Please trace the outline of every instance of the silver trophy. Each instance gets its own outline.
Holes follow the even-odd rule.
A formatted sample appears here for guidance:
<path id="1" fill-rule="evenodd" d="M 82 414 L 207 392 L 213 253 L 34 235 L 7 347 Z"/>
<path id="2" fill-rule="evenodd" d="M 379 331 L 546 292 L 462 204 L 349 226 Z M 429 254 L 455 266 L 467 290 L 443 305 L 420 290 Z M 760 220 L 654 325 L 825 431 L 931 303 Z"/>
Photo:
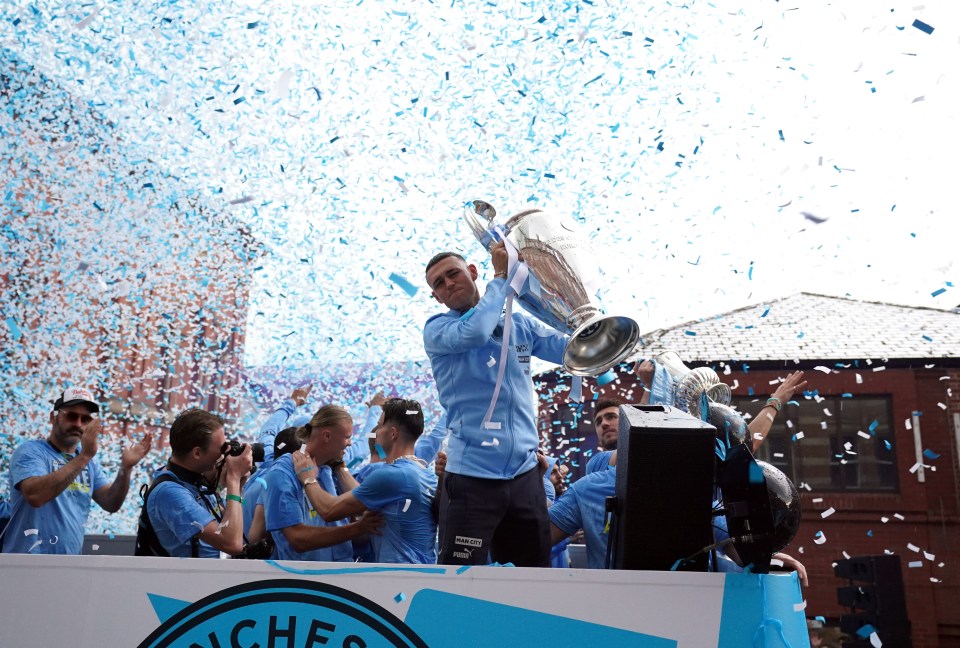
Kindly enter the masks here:
<path id="1" fill-rule="evenodd" d="M 707 367 L 700 367 L 692 370 L 686 366 L 678 354 L 674 351 L 666 351 L 656 356 L 654 360 L 663 366 L 672 377 L 676 386 L 675 395 L 675 407 L 688 412 L 697 418 L 701 418 L 701 398 L 705 393 L 710 402 L 729 405 L 732 399 L 732 393 L 729 386 L 721 382 L 715 371 Z"/>
<path id="2" fill-rule="evenodd" d="M 481 244 L 488 249 L 497 239 L 495 232 L 498 227 L 505 238 L 514 245 L 529 268 L 528 289 L 517 297 L 527 311 L 549 326 L 571 336 L 564 351 L 563 362 L 567 371 L 577 376 L 597 376 L 622 361 L 633 351 L 639 340 L 639 327 L 633 319 L 623 316 L 606 316 L 595 295 L 600 283 L 600 276 L 594 253 L 570 219 L 536 209 L 520 212 L 501 224 L 496 222 L 496 210 L 488 203 L 479 200 L 468 203 L 463 216 Z"/>

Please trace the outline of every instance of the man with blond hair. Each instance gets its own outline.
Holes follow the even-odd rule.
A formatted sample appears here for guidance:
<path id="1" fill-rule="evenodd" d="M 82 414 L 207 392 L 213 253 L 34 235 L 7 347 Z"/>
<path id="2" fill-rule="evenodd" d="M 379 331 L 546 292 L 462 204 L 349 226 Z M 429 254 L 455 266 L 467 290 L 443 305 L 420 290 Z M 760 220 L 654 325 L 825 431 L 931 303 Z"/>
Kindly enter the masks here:
<path id="1" fill-rule="evenodd" d="M 300 560 L 353 562 L 352 539 L 375 532 L 383 522 L 379 515 L 366 514 L 357 521 L 341 520 L 327 524 L 310 503 L 298 478 L 291 453 L 280 457 L 264 477 L 267 485 L 261 497 L 263 505 L 266 530 L 271 533 L 276 546 L 275 558 L 286 560 Z M 352 441 L 353 422 L 348 412 L 338 405 L 323 405 L 299 432 L 298 438 L 303 444 L 299 452 L 305 452 L 318 465 L 323 467 L 316 477 L 307 479 L 308 484 L 316 483 L 329 493 L 336 494 L 333 478 L 339 481 L 342 489 L 352 489 L 356 484 L 343 462 L 344 453 Z"/>

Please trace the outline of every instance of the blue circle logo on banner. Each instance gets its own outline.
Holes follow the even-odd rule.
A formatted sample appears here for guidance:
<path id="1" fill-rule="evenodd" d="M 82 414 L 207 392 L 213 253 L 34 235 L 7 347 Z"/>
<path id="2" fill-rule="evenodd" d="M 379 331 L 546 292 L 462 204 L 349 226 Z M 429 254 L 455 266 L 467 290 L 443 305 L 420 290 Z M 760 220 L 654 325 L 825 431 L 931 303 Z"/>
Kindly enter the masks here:
<path id="1" fill-rule="evenodd" d="M 283 646 L 341 648 L 375 648 L 382 647 L 427 648 L 425 642 L 398 618 L 375 603 L 348 590 L 330 585 L 306 580 L 279 579 L 258 581 L 222 590 L 191 604 L 168 619 L 140 644 L 140 648 L 191 647 L 207 648 Z"/>

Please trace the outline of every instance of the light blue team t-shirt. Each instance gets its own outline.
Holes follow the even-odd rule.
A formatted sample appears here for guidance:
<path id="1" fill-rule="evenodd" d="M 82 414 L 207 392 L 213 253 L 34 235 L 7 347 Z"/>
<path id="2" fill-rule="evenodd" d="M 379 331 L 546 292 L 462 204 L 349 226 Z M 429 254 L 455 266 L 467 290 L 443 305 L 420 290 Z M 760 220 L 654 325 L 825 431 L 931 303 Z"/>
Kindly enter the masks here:
<path id="1" fill-rule="evenodd" d="M 583 528 L 587 550 L 587 568 L 601 569 L 605 567 L 608 535 L 605 529 L 606 498 L 615 495 L 616 487 L 616 466 L 611 466 L 609 470 L 603 470 L 589 474 L 574 483 L 548 510 L 551 522 L 569 536 Z"/>
<path id="2" fill-rule="evenodd" d="M 216 497 L 212 494 L 204 495 L 194 485 L 183 481 L 169 470 L 160 470 L 154 476 L 154 480 L 165 474 L 173 475 L 174 479 L 157 484 L 149 493 L 147 500 L 147 512 L 155 532 L 160 543 L 172 557 L 192 557 L 192 539 L 208 524 L 216 519 L 210 509 L 222 515 L 217 503 Z M 220 554 L 219 550 L 201 540 L 198 549 L 198 558 L 219 558 Z M 204 497 L 209 505 L 203 504 Z"/>
<path id="3" fill-rule="evenodd" d="M 272 534 L 276 547 L 274 557 L 283 560 L 297 560 L 345 562 L 352 562 L 353 558 L 352 542 L 348 541 L 329 547 L 312 550 L 300 553 L 293 550 L 281 529 L 299 524 L 316 527 L 345 525 L 349 521 L 343 520 L 328 523 L 312 508 L 301 484 L 294 471 L 291 455 L 287 454 L 276 460 L 273 466 L 264 477 L 266 484 L 260 500 L 264 507 L 266 529 Z M 318 481 L 321 487 L 330 494 L 337 495 L 330 470 L 325 467 L 318 471 Z"/>
<path id="4" fill-rule="evenodd" d="M 262 426 L 256 441 L 264 445 L 264 463 L 260 466 L 271 464 L 274 459 L 274 443 L 277 435 L 287 424 L 290 418 L 297 409 L 297 405 L 293 400 L 288 398 L 281 405 L 268 419 Z"/>
<path id="5" fill-rule="evenodd" d="M 362 484 L 370 473 L 388 464 L 381 462 L 369 463 L 361 467 L 354 476 L 355 480 L 360 484 Z"/>
<path id="6" fill-rule="evenodd" d="M 432 512 L 432 504 L 438 481 L 435 474 L 415 460 L 404 457 L 370 472 L 362 483 L 351 492 L 368 509 L 381 512 L 385 518 L 382 535 L 371 535 L 376 562 L 391 563 L 435 564 L 437 559 L 436 548 L 436 536 L 437 524 Z"/>
<path id="7" fill-rule="evenodd" d="M 371 541 L 372 535 L 352 540 L 354 551 L 354 557 L 357 562 L 376 562 L 376 558 Z M 357 472 L 354 477 L 359 484 L 362 484 L 370 473 L 388 464 L 381 462 L 364 464 Z"/>
<path id="8" fill-rule="evenodd" d="M 245 537 L 248 536 L 257 505 L 262 503 L 261 501 L 263 493 L 267 488 L 267 483 L 265 478 L 269 471 L 273 466 L 274 462 L 271 459 L 269 463 L 265 468 L 262 464 L 245 484 L 242 495 L 243 502 L 242 504 L 244 531 Z"/>
<path id="9" fill-rule="evenodd" d="M 605 470 L 610 467 L 609 461 L 613 451 L 605 450 L 603 451 L 595 452 L 586 465 L 585 474 L 590 474 L 598 471 Z"/>
<path id="10" fill-rule="evenodd" d="M 262 477 L 274 462 L 274 448 L 276 435 L 287 425 L 288 421 L 297 408 L 296 403 L 291 399 L 286 399 L 262 426 L 257 438 L 257 442 L 263 444 L 264 460 L 255 466 L 255 470 L 251 476 L 244 485 L 242 492 L 244 517 L 244 527 L 245 533 L 249 530 L 256 504 L 248 506 L 248 502 L 259 499 L 258 489 L 262 488 L 263 480 L 257 481 L 257 477 Z"/>
<path id="11" fill-rule="evenodd" d="M 85 524 L 88 518 L 93 492 L 109 483 L 104 476 L 98 460 L 94 457 L 63 492 L 51 501 L 37 508 L 28 504 L 16 486 L 27 478 L 47 475 L 63 467 L 75 456 L 62 453 L 45 440 L 27 440 L 18 447 L 11 458 L 9 488 L 12 517 L 3 538 L 3 553 L 63 554 L 79 555 L 82 550 Z"/>

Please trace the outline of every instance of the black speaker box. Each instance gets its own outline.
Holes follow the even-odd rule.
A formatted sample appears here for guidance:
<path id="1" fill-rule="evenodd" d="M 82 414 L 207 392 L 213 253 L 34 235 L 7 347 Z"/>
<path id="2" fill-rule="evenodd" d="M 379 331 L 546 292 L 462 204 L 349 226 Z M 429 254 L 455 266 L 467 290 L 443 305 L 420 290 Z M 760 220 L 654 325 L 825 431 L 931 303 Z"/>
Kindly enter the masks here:
<path id="1" fill-rule="evenodd" d="M 713 543 L 712 518 L 715 465 L 715 427 L 679 410 L 664 406 L 621 405 L 620 409 L 616 481 L 615 522 L 611 529 L 613 566 L 618 569 L 707 571 L 708 557 L 700 551 Z M 691 562 L 678 562 L 695 555 Z"/>
<path id="2" fill-rule="evenodd" d="M 849 585 L 837 587 L 837 597 L 840 604 L 857 611 L 842 615 L 840 619 L 841 629 L 855 639 L 864 639 L 857 636 L 858 630 L 867 625 L 873 626 L 883 644 L 906 648 L 911 645 L 911 625 L 907 613 L 901 561 L 898 555 L 877 555 L 856 557 L 838 560 L 834 568 L 835 576 L 849 580 Z"/>

